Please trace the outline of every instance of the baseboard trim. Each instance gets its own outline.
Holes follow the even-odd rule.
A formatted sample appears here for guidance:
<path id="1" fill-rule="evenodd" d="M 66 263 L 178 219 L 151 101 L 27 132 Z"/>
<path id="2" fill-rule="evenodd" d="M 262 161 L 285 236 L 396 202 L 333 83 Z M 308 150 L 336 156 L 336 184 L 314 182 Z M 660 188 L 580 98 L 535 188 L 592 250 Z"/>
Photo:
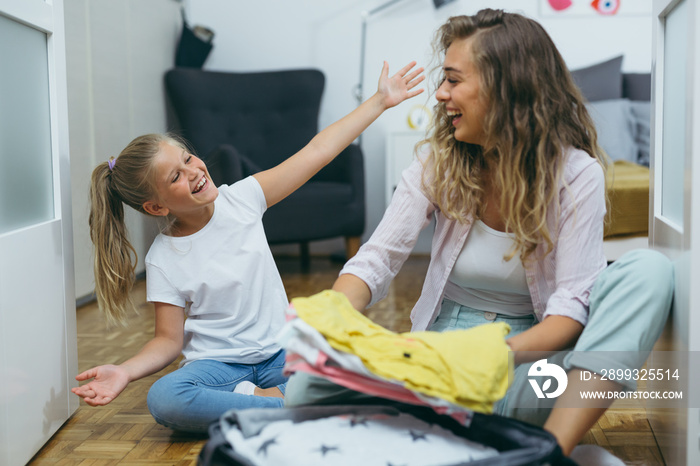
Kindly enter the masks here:
<path id="1" fill-rule="evenodd" d="M 92 293 L 82 296 L 76 299 L 76 308 L 77 308 L 93 303 L 97 300 L 96 293 L 92 291 Z M 147 272 L 143 271 L 135 275 L 135 281 L 144 280 L 146 277 L 146 273 Z"/>
<path id="2" fill-rule="evenodd" d="M 96 294 L 93 292 L 89 294 L 76 299 L 76 308 L 79 308 L 85 305 L 92 303 L 96 301 Z"/>

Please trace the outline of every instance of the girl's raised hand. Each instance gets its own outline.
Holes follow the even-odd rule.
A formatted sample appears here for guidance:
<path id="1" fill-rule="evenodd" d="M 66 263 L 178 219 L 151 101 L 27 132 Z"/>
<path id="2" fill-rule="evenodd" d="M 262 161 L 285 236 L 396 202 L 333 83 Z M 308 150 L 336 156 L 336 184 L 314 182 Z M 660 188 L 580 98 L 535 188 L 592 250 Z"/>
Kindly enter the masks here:
<path id="1" fill-rule="evenodd" d="M 416 65 L 415 61 L 411 62 L 391 77 L 388 76 L 389 72 L 389 66 L 385 60 L 380 77 L 378 87 L 378 94 L 382 97 L 382 101 L 387 109 L 396 105 L 423 92 L 423 89 L 411 90 L 424 80 L 425 76 L 420 74 L 424 71 L 423 67 L 413 70 Z"/>

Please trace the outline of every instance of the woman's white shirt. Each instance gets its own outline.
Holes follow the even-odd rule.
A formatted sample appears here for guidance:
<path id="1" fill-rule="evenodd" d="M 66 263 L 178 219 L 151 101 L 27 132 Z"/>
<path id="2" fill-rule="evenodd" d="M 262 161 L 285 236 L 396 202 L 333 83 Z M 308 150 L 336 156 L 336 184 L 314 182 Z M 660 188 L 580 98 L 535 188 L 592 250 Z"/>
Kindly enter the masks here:
<path id="1" fill-rule="evenodd" d="M 596 160 L 583 151 L 571 148 L 564 155 L 563 183 L 558 187 L 558 195 L 547 217 L 548 226 L 553 235 L 554 249 L 545 257 L 546 245 L 541 243 L 524 265 L 527 283 L 536 317 L 541 321 L 548 315 L 565 315 L 585 325 L 588 318 L 588 302 L 590 291 L 598 275 L 607 265 L 603 250 L 603 231 L 605 212 L 605 178 L 602 168 Z M 469 217 L 464 223 L 449 219 L 443 215 L 423 190 L 422 179 L 423 162 L 418 158 L 406 169 L 382 220 L 370 239 L 342 269 L 340 274 L 352 274 L 363 280 L 369 287 L 371 294 L 370 306 L 386 296 L 391 282 L 411 252 L 422 229 L 435 217 L 436 226 L 432 241 L 431 258 L 421 294 L 411 313 L 413 330 L 425 330 L 436 318 L 449 276 L 470 231 L 473 218 Z"/>

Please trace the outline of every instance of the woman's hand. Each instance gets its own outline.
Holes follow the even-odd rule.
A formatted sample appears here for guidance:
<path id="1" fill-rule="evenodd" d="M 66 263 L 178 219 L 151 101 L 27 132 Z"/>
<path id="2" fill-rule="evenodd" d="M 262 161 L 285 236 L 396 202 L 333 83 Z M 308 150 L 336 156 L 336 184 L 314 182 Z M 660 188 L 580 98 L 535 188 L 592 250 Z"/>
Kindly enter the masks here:
<path id="1" fill-rule="evenodd" d="M 93 379 L 88 383 L 78 387 L 72 388 L 72 392 L 83 398 L 88 405 L 95 406 L 100 406 L 108 404 L 118 396 L 129 383 L 129 375 L 126 370 L 119 366 L 111 365 L 103 365 L 88 370 L 76 376 L 76 380 L 81 381 Z"/>
<path id="2" fill-rule="evenodd" d="M 414 97 L 423 92 L 423 88 L 413 91 L 411 90 L 424 80 L 425 76 L 420 74 L 425 70 L 422 67 L 415 70 L 411 71 L 416 64 L 414 60 L 391 77 L 388 76 L 389 70 L 389 65 L 385 60 L 379 80 L 377 93 L 381 98 L 385 108 L 391 108 L 408 99 Z"/>
<path id="3" fill-rule="evenodd" d="M 545 357 L 554 352 L 561 351 L 573 347 L 584 329 L 583 325 L 571 318 L 561 315 L 549 315 L 544 320 L 525 331 L 505 340 L 511 350 L 515 352 L 515 363 L 520 364 L 526 362 L 532 362 Z"/>

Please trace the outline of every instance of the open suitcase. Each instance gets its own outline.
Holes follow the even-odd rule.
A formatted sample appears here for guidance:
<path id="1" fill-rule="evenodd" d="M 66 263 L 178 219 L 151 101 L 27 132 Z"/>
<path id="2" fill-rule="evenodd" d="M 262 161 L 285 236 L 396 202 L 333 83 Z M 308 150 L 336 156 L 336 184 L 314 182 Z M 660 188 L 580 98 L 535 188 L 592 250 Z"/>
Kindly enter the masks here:
<path id="1" fill-rule="evenodd" d="M 433 336 L 430 348 L 448 347 L 460 357 L 454 363 L 475 376 L 483 372 L 482 361 L 490 357 L 500 369 L 499 377 L 484 376 L 486 387 L 473 398 L 475 410 L 465 407 L 463 398 L 451 398 L 451 392 L 439 397 L 414 389 L 396 378 L 377 375 L 367 368 L 368 359 L 363 360 L 354 354 L 336 349 L 320 331 L 301 317 L 315 311 L 333 329 L 353 328 L 356 334 L 363 324 L 372 332 L 391 338 L 390 351 L 383 351 L 372 362 L 378 365 L 390 361 L 392 368 L 414 368 L 426 354 L 416 352 L 418 335 L 414 334 L 399 338 L 358 315 L 344 295 L 327 291 L 309 298 L 295 298 L 288 310 L 288 322 L 279 339 L 287 352 L 285 371 L 307 372 L 368 396 L 353 399 L 349 397 L 340 405 L 318 401 L 291 408 L 230 410 L 210 427 L 210 438 L 199 455 L 199 466 L 239 465 L 252 466 L 303 466 L 326 465 L 338 466 L 439 465 L 568 465 L 575 464 L 563 455 L 554 437 L 543 429 L 513 419 L 487 414 L 489 405 L 505 393 L 508 362 L 503 330 L 496 326 L 488 326 L 486 339 L 478 340 L 473 333 L 446 332 L 438 337 L 449 339 L 439 342 Z M 477 346 L 481 357 L 466 368 L 462 355 L 477 351 L 464 345 Z M 442 352 L 440 357 L 429 361 L 444 361 Z M 332 314 L 337 319 L 327 320 Z"/>
<path id="2" fill-rule="evenodd" d="M 475 413 L 468 428 L 450 417 L 435 413 L 432 409 L 400 404 L 389 406 L 355 405 L 331 406 L 315 406 L 280 409 L 254 409 L 229 411 L 210 427 L 210 438 L 201 451 L 198 460 L 200 466 L 244 465 L 311 466 L 316 464 L 369 466 L 374 465 L 496 465 L 506 466 L 525 465 L 575 465 L 563 455 L 554 437 L 543 429 L 515 420 L 498 416 Z M 381 419 L 400 427 L 373 434 L 366 422 L 372 419 Z M 472 449 L 465 451 L 446 447 L 446 442 L 453 446 L 463 442 Z M 352 437 L 353 432 L 359 432 L 365 440 Z M 324 422 L 327 427 L 316 423 Z"/>

